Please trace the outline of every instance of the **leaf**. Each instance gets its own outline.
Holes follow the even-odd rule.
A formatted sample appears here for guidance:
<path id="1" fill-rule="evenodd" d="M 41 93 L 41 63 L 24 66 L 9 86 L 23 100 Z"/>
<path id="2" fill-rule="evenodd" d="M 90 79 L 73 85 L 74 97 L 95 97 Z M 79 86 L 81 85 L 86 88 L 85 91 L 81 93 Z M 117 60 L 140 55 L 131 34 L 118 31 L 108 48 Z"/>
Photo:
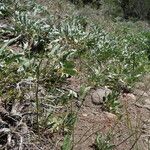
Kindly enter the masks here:
<path id="1" fill-rule="evenodd" d="M 63 71 L 64 74 L 67 74 L 72 76 L 76 75 L 76 70 L 74 69 L 70 69 L 64 68 Z"/>
<path id="2" fill-rule="evenodd" d="M 58 45 L 55 45 L 52 49 L 50 53 L 52 54 L 50 55 L 54 55 L 57 54 L 57 53 L 60 48 L 60 44 L 56 44 Z"/>
<path id="3" fill-rule="evenodd" d="M 67 61 L 63 62 L 63 67 L 69 69 L 75 68 L 74 67 L 74 62 L 72 61 Z"/>
<path id="4" fill-rule="evenodd" d="M 10 40 L 3 45 L 0 50 L 0 55 L 4 50 L 6 48 L 8 48 L 6 47 L 10 45 L 14 42 L 16 42 L 23 36 L 21 35 L 18 36 Z"/>
<path id="5" fill-rule="evenodd" d="M 86 86 L 81 86 L 79 96 L 80 98 L 78 99 L 83 100 L 84 99 L 86 95 L 89 91 L 91 88 L 91 86 L 85 87 Z"/>
<path id="6" fill-rule="evenodd" d="M 71 144 L 72 146 L 71 142 L 72 144 L 71 139 L 72 141 L 71 135 L 66 135 L 64 139 L 63 144 L 61 150 L 71 150 L 72 148 L 72 147 Z"/>
<path id="7" fill-rule="evenodd" d="M 76 98 L 78 97 L 77 92 L 73 91 L 74 90 L 69 90 L 69 94 L 68 95 L 69 97 L 72 96 Z"/>
<path id="8" fill-rule="evenodd" d="M 72 112 L 68 114 L 64 119 L 64 125 L 67 127 L 71 129 L 74 125 L 76 121 L 77 118 L 75 113 Z"/>
<path id="9" fill-rule="evenodd" d="M 5 60 L 6 64 L 9 64 L 14 62 L 15 61 L 20 60 L 18 59 L 22 58 L 23 54 L 17 54 L 13 53 L 15 54 L 11 53 L 13 54 L 8 55 L 6 59 Z"/>

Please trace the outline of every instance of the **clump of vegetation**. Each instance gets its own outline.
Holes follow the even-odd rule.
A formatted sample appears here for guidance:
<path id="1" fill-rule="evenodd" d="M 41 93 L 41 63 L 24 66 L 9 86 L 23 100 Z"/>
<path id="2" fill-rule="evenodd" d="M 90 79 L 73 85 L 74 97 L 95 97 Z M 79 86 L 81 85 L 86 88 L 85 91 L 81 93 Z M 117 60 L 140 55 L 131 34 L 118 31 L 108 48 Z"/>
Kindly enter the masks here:
<path id="1" fill-rule="evenodd" d="M 111 142 L 111 138 L 109 134 L 109 137 L 108 135 L 104 137 L 103 135 L 97 134 L 96 141 L 95 139 L 95 144 L 93 146 L 95 150 L 113 150 L 115 147 L 115 145 L 111 144 L 110 140 Z"/>
<path id="2" fill-rule="evenodd" d="M 115 114 L 120 113 L 118 112 L 117 112 L 121 106 L 120 107 L 120 103 L 118 101 L 119 93 L 115 92 L 117 91 L 112 91 L 112 93 L 111 93 L 106 97 L 104 97 L 103 102 L 103 107 L 102 105 L 103 110 L 108 111 L 106 112 L 111 112 Z"/>
<path id="3" fill-rule="evenodd" d="M 101 5 L 101 0 L 70 0 L 71 3 L 72 1 L 72 3 L 77 5 L 80 6 L 90 5 L 94 7 L 95 8 L 99 9 Z"/>

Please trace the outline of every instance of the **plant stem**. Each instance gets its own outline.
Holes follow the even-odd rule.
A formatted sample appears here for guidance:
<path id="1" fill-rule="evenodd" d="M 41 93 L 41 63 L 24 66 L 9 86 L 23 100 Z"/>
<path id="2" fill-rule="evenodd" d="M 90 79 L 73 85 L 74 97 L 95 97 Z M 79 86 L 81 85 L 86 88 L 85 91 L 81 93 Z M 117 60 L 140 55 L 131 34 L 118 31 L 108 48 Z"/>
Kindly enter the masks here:
<path id="1" fill-rule="evenodd" d="M 37 65 L 36 76 L 36 91 L 35 95 L 36 103 L 36 114 L 37 114 L 36 118 L 37 128 L 38 136 L 40 136 L 39 123 L 39 110 L 40 112 L 39 103 L 39 99 L 38 94 L 39 88 L 39 84 L 40 70 L 40 66 L 42 62 L 42 59 L 39 63 L 38 67 Z"/>

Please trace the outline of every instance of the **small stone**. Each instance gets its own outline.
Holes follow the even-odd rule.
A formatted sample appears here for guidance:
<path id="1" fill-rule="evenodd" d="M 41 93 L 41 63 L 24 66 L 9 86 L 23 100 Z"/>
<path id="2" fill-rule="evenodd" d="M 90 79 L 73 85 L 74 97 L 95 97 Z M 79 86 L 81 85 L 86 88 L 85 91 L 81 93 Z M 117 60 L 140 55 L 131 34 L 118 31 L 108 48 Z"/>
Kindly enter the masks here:
<path id="1" fill-rule="evenodd" d="M 126 93 L 126 97 L 128 100 L 132 100 L 136 101 L 136 98 L 134 94 L 128 93 L 127 95 Z"/>
<path id="2" fill-rule="evenodd" d="M 111 92 L 111 90 L 107 88 L 98 88 L 100 89 L 96 89 L 91 95 L 92 101 L 95 105 L 97 104 L 98 105 L 103 103 L 103 98 L 108 96 Z"/>
<path id="3" fill-rule="evenodd" d="M 146 99 L 145 102 L 145 104 L 150 105 L 150 99 Z"/>
<path id="4" fill-rule="evenodd" d="M 82 105 L 84 103 L 78 100 L 76 101 L 76 105 L 79 109 Z"/>
<path id="5" fill-rule="evenodd" d="M 82 116 L 86 117 L 89 116 L 85 113 L 83 113 Z"/>
<path id="6" fill-rule="evenodd" d="M 116 115 L 109 112 L 105 112 L 106 118 L 112 121 L 116 121 L 117 120 L 117 116 Z"/>

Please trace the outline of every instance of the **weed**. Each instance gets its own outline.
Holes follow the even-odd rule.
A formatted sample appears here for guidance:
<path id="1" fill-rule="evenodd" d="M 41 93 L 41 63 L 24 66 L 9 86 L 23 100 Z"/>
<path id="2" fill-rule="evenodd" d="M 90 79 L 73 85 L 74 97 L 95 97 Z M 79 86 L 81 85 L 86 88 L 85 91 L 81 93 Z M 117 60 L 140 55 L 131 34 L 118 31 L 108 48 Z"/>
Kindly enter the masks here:
<path id="1" fill-rule="evenodd" d="M 95 144 L 93 146 L 95 150 L 113 150 L 115 147 L 115 145 L 111 144 L 110 141 L 110 136 L 108 135 L 105 137 L 99 134 L 98 133 L 95 141 Z"/>
<path id="2" fill-rule="evenodd" d="M 118 111 L 121 106 L 119 102 L 118 101 L 119 93 L 115 91 L 111 91 L 113 92 L 111 93 L 106 97 L 104 97 L 103 102 L 103 106 L 102 106 L 105 111 L 111 112 L 115 114 L 119 114 L 119 112 Z"/>

